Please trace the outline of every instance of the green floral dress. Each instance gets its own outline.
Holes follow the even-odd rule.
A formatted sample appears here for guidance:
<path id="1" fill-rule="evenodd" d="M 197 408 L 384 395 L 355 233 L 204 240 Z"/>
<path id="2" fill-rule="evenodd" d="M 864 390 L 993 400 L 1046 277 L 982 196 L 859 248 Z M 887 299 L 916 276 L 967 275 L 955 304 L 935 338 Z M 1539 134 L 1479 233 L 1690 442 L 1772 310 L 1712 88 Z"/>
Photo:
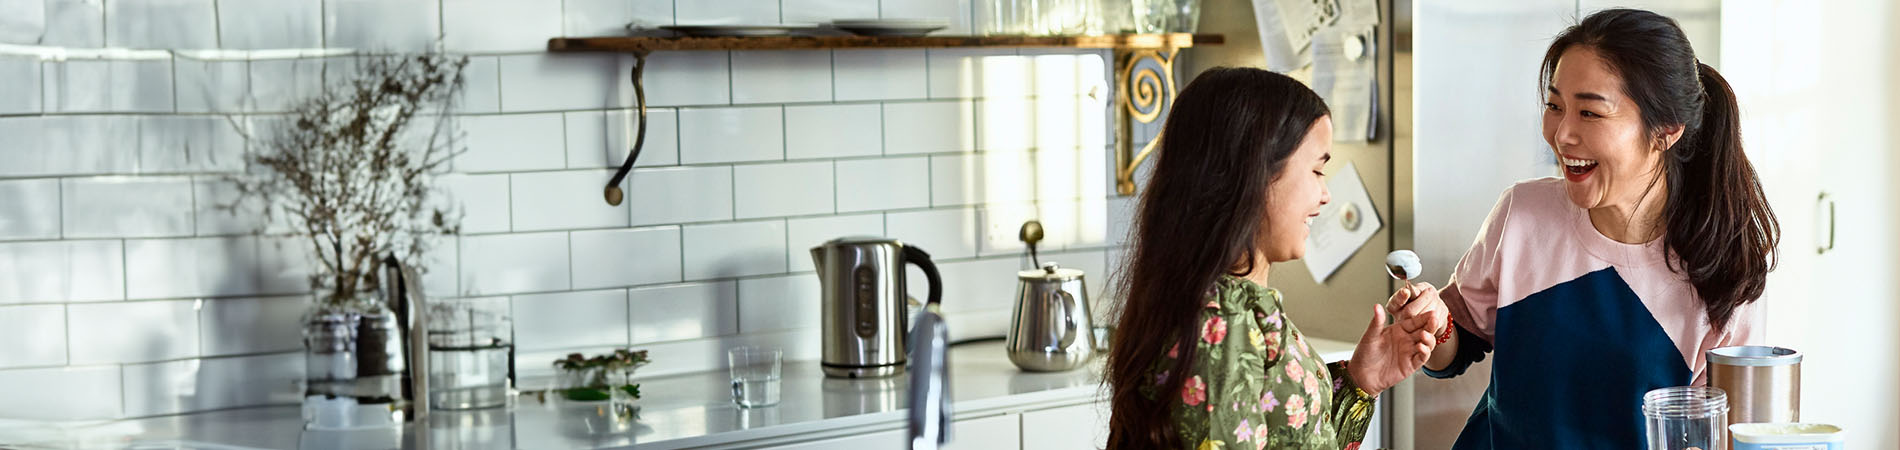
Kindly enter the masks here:
<path id="1" fill-rule="evenodd" d="M 1173 417 L 1187 449 L 1356 449 L 1370 422 L 1374 399 L 1350 383 L 1345 363 L 1325 364 L 1283 312 L 1280 292 L 1236 277 L 1223 276 L 1209 292 L 1201 314 L 1200 338 L 1192 374 L 1178 395 L 1183 407 L 1174 408 Z M 1171 349 L 1168 357 L 1176 357 L 1178 349 Z"/>

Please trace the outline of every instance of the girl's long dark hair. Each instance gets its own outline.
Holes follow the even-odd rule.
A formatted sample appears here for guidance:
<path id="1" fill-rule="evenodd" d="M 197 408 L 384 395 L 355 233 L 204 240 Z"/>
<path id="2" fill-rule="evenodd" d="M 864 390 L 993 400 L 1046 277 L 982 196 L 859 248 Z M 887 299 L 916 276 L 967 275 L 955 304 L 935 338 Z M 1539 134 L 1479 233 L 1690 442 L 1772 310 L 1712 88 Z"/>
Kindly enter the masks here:
<path id="1" fill-rule="evenodd" d="M 1665 247 L 1677 258 L 1670 260 L 1670 268 L 1686 275 L 1704 302 L 1709 322 L 1718 329 L 1726 327 L 1738 307 L 1755 301 L 1763 292 L 1767 273 L 1773 268 L 1780 230 L 1754 170 L 1743 152 L 1738 107 L 1733 90 L 1715 69 L 1698 61 L 1688 39 L 1674 20 L 1642 9 L 1610 9 L 1591 14 L 1580 23 L 1563 31 L 1551 45 L 1542 62 L 1540 94 L 1547 88 L 1561 56 L 1571 48 L 1593 48 L 1624 81 L 1624 93 L 1638 105 L 1644 125 L 1655 134 L 1674 124 L 1685 126 L 1682 138 L 1665 152 L 1663 174 L 1668 189 L 1662 214 Z"/>
<path id="2" fill-rule="evenodd" d="M 1312 124 L 1329 113 L 1322 99 L 1305 85 L 1282 74 L 1251 68 L 1214 68 L 1193 79 L 1176 99 L 1160 137 L 1152 174 L 1145 187 L 1133 225 L 1133 247 L 1117 289 L 1122 297 L 1115 340 L 1108 355 L 1106 379 L 1112 391 L 1109 449 L 1178 448 L 1183 443 L 1171 419 L 1183 381 L 1194 359 L 1199 310 L 1207 292 L 1225 272 L 1251 273 L 1268 197 L 1267 187 L 1299 145 Z M 1170 348 L 1178 349 L 1175 359 L 1167 358 Z"/>

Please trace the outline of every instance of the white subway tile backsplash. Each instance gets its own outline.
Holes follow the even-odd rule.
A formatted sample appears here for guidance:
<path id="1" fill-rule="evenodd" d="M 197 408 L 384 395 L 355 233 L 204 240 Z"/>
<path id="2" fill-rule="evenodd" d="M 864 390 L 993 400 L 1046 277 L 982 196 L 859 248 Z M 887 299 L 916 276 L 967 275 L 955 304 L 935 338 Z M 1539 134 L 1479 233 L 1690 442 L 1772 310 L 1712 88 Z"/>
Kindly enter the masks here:
<path id="1" fill-rule="evenodd" d="M 727 350 L 748 345 L 781 349 L 783 361 L 809 361 L 818 359 L 822 350 L 820 333 L 817 327 L 786 331 L 732 335 L 710 338 L 643 344 L 639 348 L 648 350 L 656 358 L 652 364 L 641 369 L 641 377 L 664 376 L 711 370 L 720 370 L 727 366 Z"/>
<path id="2" fill-rule="evenodd" d="M 989 152 L 969 155 L 940 155 L 931 157 L 932 204 L 937 206 L 1019 202 L 1034 200 L 1032 186 L 1036 176 L 1033 169 L 1033 152 Z"/>
<path id="3" fill-rule="evenodd" d="M 143 177 L 135 178 L 108 177 L 104 178 L 72 178 L 61 180 L 63 236 L 75 238 L 188 236 L 193 234 L 196 210 L 192 207 L 194 194 L 191 179 L 187 177 Z"/>
<path id="4" fill-rule="evenodd" d="M 606 181 L 611 180 L 612 172 L 598 169 L 586 170 L 511 174 L 511 202 L 513 231 L 534 231 L 629 226 L 629 216 L 626 203 L 616 206 L 603 201 L 600 193 Z M 620 187 L 625 188 L 624 179 Z"/>
<path id="5" fill-rule="evenodd" d="M 125 254 L 121 242 L 116 240 L 75 241 L 0 243 L 0 303 L 37 303 L 71 301 L 117 300 L 125 298 Z"/>
<path id="6" fill-rule="evenodd" d="M 0 340 L 9 344 L 8 352 L 0 352 L 0 368 L 64 365 L 67 361 L 66 348 L 66 307 L 61 305 L 31 305 L 25 306 L 0 307 Z"/>
<path id="7" fill-rule="evenodd" d="M 569 168 L 619 168 L 632 149 L 639 122 L 637 111 L 623 110 L 579 111 L 565 113 Z M 669 110 L 650 109 L 647 114 L 648 122 L 640 156 L 634 167 L 668 166 L 678 164 L 678 125 L 676 112 Z"/>
<path id="8" fill-rule="evenodd" d="M 687 108 L 679 110 L 681 161 L 687 164 L 773 160 L 784 159 L 784 130 L 783 109 L 778 106 L 760 107 L 702 108 Z"/>
<path id="9" fill-rule="evenodd" d="M 8 162 L 0 165 L 0 176 L 37 176 L 112 173 L 129 173 L 136 169 L 138 160 L 139 126 L 137 119 L 130 116 L 28 116 L 0 118 L 0 135 L 7 136 L 9 143 L 0 147 L 0 159 Z"/>
<path id="10" fill-rule="evenodd" d="M 1063 130 L 1052 126 L 1046 133 L 1038 121 L 1057 114 L 1073 115 L 1073 110 L 1047 112 L 1037 111 L 1035 100 L 1016 98 L 989 98 L 976 102 L 978 124 L 977 147 L 984 151 L 1016 151 L 1032 149 L 1041 134 Z M 1058 120 L 1056 126 L 1060 126 L 1062 121 Z M 1072 128 L 1068 133 L 1073 134 Z"/>
<path id="11" fill-rule="evenodd" d="M 562 23 L 562 5 L 558 2 L 539 0 L 450 0 L 443 3 L 443 41 L 447 50 L 453 52 L 516 52 L 545 50 L 548 37 L 560 35 Z"/>
<path id="12" fill-rule="evenodd" d="M 796 24 L 800 23 L 809 24 L 827 23 L 839 19 L 855 19 L 878 18 L 878 0 L 781 0 L 783 23 Z"/>
<path id="13" fill-rule="evenodd" d="M 44 4 L 45 29 L 39 40 L 40 45 L 59 47 L 96 48 L 105 46 L 104 0 L 46 0 Z"/>
<path id="14" fill-rule="evenodd" d="M 456 106 L 456 113 L 495 113 L 500 111 L 500 66 L 499 57 L 470 56 L 468 63 L 463 69 L 464 85 Z"/>
<path id="15" fill-rule="evenodd" d="M 630 23 L 645 28 L 654 28 L 673 24 L 673 0 L 564 0 L 562 36 L 580 37 L 624 35 Z"/>
<path id="16" fill-rule="evenodd" d="M 301 316 L 310 306 L 310 296 L 283 296 L 279 297 L 204 299 L 199 315 L 201 348 L 204 356 L 221 356 L 298 350 L 302 348 L 301 327 L 292 325 L 301 323 Z"/>
<path id="17" fill-rule="evenodd" d="M 460 245 L 461 289 L 463 295 L 491 295 L 511 293 L 565 290 L 571 285 L 568 233 L 562 232 L 537 233 L 473 236 L 462 236 Z"/>
<path id="18" fill-rule="evenodd" d="M 55 179 L 23 179 L 19 180 L 0 180 L 0 240 L 53 239 L 60 237 L 61 221 L 60 182 Z"/>
<path id="19" fill-rule="evenodd" d="M 144 362 L 194 357 L 199 355 L 199 330 L 195 300 L 169 300 L 165 301 L 147 301 L 73 304 L 68 306 L 70 363 L 75 365 Z"/>
<path id="20" fill-rule="evenodd" d="M 1002 254 L 1016 254 L 1024 252 L 1026 248 L 1020 239 L 1020 226 L 1030 220 L 1037 220 L 1044 224 L 1045 236 L 1039 248 L 1045 250 L 1060 249 L 1071 237 L 1069 230 L 1062 227 L 1065 223 L 1072 229 L 1073 219 L 1048 214 L 1047 204 L 1023 204 L 998 204 L 988 205 L 983 208 L 978 253 L 983 256 L 992 256 Z M 1072 202 L 1067 210 L 1074 210 Z"/>
<path id="21" fill-rule="evenodd" d="M 123 366 L 125 416 L 133 417 L 273 404 L 296 404 L 302 395 L 294 389 L 295 383 L 303 381 L 304 361 L 301 354 L 283 354 L 177 361 Z"/>
<path id="22" fill-rule="evenodd" d="M 882 17 L 892 19 L 902 18 L 919 19 L 940 19 L 950 21 L 951 27 L 933 32 L 931 34 L 950 35 L 964 35 L 975 34 L 981 31 L 973 25 L 971 0 L 879 0 Z M 989 2 L 984 2 L 983 5 L 988 6 Z"/>
<path id="23" fill-rule="evenodd" d="M 676 227 L 648 228 L 587 231 L 574 231 L 570 237 L 573 266 L 573 289 L 592 289 L 681 281 L 681 253 L 680 230 Z"/>
<path id="24" fill-rule="evenodd" d="M 536 53 L 536 54 L 500 56 L 499 61 L 500 67 L 501 109 L 506 112 L 618 108 L 634 105 L 632 87 L 627 77 L 628 71 L 622 69 L 624 56 L 610 53 L 561 54 Z M 650 80 L 646 84 L 666 87 L 660 89 L 674 89 L 669 85 L 661 85 Z"/>
<path id="25" fill-rule="evenodd" d="M 735 215 L 741 219 L 781 216 L 824 214 L 835 213 L 833 183 L 833 163 L 829 161 L 817 161 L 734 166 L 734 173 L 736 202 Z"/>
<path id="26" fill-rule="evenodd" d="M 236 172 L 243 169 L 246 143 L 240 131 L 248 127 L 243 118 L 216 115 L 186 115 L 182 116 L 148 116 L 138 119 L 137 169 L 141 173 Z"/>
<path id="27" fill-rule="evenodd" d="M 675 2 L 675 17 L 679 25 L 698 25 L 721 24 L 756 25 L 775 24 L 780 23 L 780 6 L 778 0 L 697 0 L 685 2 Z"/>
<path id="28" fill-rule="evenodd" d="M 0 410 L 10 411 L 8 418 L 42 420 L 91 420 L 119 418 L 122 412 L 121 372 L 119 366 L 96 366 L 9 370 L 0 370 Z"/>
<path id="29" fill-rule="evenodd" d="M 754 333 L 819 327 L 821 323 L 820 308 L 821 288 L 816 274 L 807 272 L 788 276 L 748 279 L 739 282 L 739 328 L 743 333 Z"/>
<path id="30" fill-rule="evenodd" d="M 303 236 L 285 235 L 258 237 L 258 258 L 255 264 L 258 280 L 257 294 L 295 294 L 308 292 L 312 289 L 310 277 L 320 265 L 316 259 L 311 240 Z"/>
<path id="31" fill-rule="evenodd" d="M 31 44 L 37 42 L 38 37 L 44 33 L 45 25 L 44 5 L 41 1 L 27 0 L 0 0 L 0 10 L 6 10 L 8 14 L 0 16 L 0 43 L 17 44 Z"/>
<path id="32" fill-rule="evenodd" d="M 648 56 L 646 66 L 643 71 L 643 85 L 648 87 L 646 93 L 650 107 L 667 106 L 716 105 L 731 104 L 730 66 L 732 57 L 728 51 L 671 51 L 654 53 Z M 633 63 L 629 61 L 622 64 L 622 70 L 616 71 L 616 78 L 630 84 L 626 77 Z M 682 19 L 682 24 L 690 23 Z"/>
<path id="33" fill-rule="evenodd" d="M 760 51 L 732 51 L 732 101 L 736 104 L 815 102 L 832 100 L 832 62 L 829 50 L 760 50 Z"/>
<path id="34" fill-rule="evenodd" d="M 976 147 L 976 125 L 974 101 L 932 101 L 928 102 L 907 102 L 887 103 L 883 105 L 883 139 L 886 154 L 905 154 L 951 152 L 972 152 Z"/>
<path id="35" fill-rule="evenodd" d="M 322 48 L 323 10 L 321 0 L 276 0 L 272 1 L 253 1 L 217 2 L 219 40 L 222 48 L 256 50 L 290 48 Z"/>
<path id="36" fill-rule="evenodd" d="M 684 340 L 733 334 L 740 331 L 740 314 L 738 294 L 735 281 L 711 282 L 633 289 L 629 291 L 630 332 L 629 341 L 636 345 L 653 342 Z"/>
<path id="37" fill-rule="evenodd" d="M 460 116 L 460 128 L 466 131 L 466 152 L 456 157 L 454 168 L 460 172 L 485 172 L 559 169 L 564 167 L 566 157 L 563 119 L 561 113 L 539 113 L 534 114 L 485 115 Z"/>
<path id="38" fill-rule="evenodd" d="M 206 49 L 218 47 L 218 20 L 215 0 L 111 0 L 105 6 L 106 40 L 109 47 L 172 49 Z"/>
<path id="39" fill-rule="evenodd" d="M 173 60 L 178 112 L 195 113 L 211 112 L 234 113 L 245 109 L 245 96 L 249 91 L 249 61 L 198 60 L 180 57 Z"/>
<path id="40" fill-rule="evenodd" d="M 1020 93 L 1027 88 L 1024 81 L 1029 74 L 1014 49 L 948 49 L 927 49 L 929 94 L 931 98 L 972 98 L 1012 92 Z"/>
<path id="41" fill-rule="evenodd" d="M 511 300 L 517 348 L 530 351 L 535 350 L 591 346 L 618 346 L 627 344 L 628 322 L 628 296 L 624 289 L 513 296 Z"/>
<path id="42" fill-rule="evenodd" d="M 460 225 L 462 233 L 482 233 L 505 232 L 511 229 L 511 201 L 510 175 L 504 173 L 479 175 L 451 174 L 437 178 L 436 183 L 442 188 L 440 204 L 460 213 L 461 219 Z"/>
<path id="43" fill-rule="evenodd" d="M 314 58 L 310 59 L 271 59 L 250 61 L 250 92 L 246 107 L 253 111 L 270 112 L 283 112 L 292 110 L 298 102 L 314 97 L 320 92 L 324 84 L 323 73 L 326 59 Z"/>
<path id="44" fill-rule="evenodd" d="M 792 159 L 829 158 L 878 155 L 882 152 L 880 123 L 882 119 L 879 104 L 849 104 L 842 105 L 785 106 L 785 138 L 786 158 Z"/>
<path id="45" fill-rule="evenodd" d="M 38 113 L 42 111 L 41 100 L 41 64 L 37 58 L 21 57 L 0 57 L 0 79 L 8 80 L 10 87 L 0 92 L 0 114 L 21 114 Z"/>
<path id="46" fill-rule="evenodd" d="M 635 169 L 628 176 L 630 187 L 625 194 L 630 207 L 633 226 L 726 220 L 733 218 L 733 169 L 728 166 L 709 166 L 647 169 Z"/>
<path id="47" fill-rule="evenodd" d="M 886 213 L 886 227 L 887 236 L 921 248 L 937 259 L 975 257 L 978 239 L 977 215 L 974 209 L 947 209 L 943 210 L 915 211 Z"/>
<path id="48" fill-rule="evenodd" d="M 865 50 L 834 50 L 836 101 L 869 100 L 921 99 L 928 97 L 926 51 L 922 49 L 869 49 Z"/>
<path id="49" fill-rule="evenodd" d="M 785 223 L 780 220 L 685 226 L 682 231 L 684 258 L 683 272 L 686 280 L 700 280 L 781 273 L 787 271 Z"/>
<path id="50" fill-rule="evenodd" d="M 63 62 L 46 62 L 43 67 L 42 94 L 45 112 L 171 112 L 175 109 L 171 60 L 72 60 Z"/>
<path id="51" fill-rule="evenodd" d="M 256 237 L 211 237 L 205 238 L 128 240 L 124 243 L 125 295 L 134 299 L 251 295 L 258 292 L 258 247 Z"/>
<path id="52" fill-rule="evenodd" d="M 438 235 L 424 238 L 427 249 L 421 257 L 422 281 L 425 294 L 434 297 L 450 297 L 458 295 L 460 291 L 459 282 L 459 249 L 460 237 L 454 236 Z"/>
<path id="53" fill-rule="evenodd" d="M 930 206 L 930 157 L 912 157 L 837 161 L 837 207 L 840 212 L 917 208 Z"/>
<path id="54" fill-rule="evenodd" d="M 440 35 L 440 2 L 416 1 L 353 0 L 324 0 L 324 42 L 328 48 L 345 48 L 381 52 L 411 52 L 424 51 L 433 47 Z"/>
<path id="55" fill-rule="evenodd" d="M 846 215 L 787 219 L 787 244 L 789 271 L 795 273 L 812 273 L 814 266 L 809 250 L 837 237 L 856 236 L 885 236 L 884 218 L 882 214 L 872 213 L 870 214 Z"/>
<path id="56" fill-rule="evenodd" d="M 1016 274 L 1027 267 L 1026 257 L 1005 257 L 953 262 L 938 262 L 937 266 L 944 280 L 942 309 L 946 312 L 962 312 L 1007 309 L 1014 305 Z M 913 297 L 923 301 L 928 293 L 928 284 L 920 269 L 913 266 L 907 269 L 907 291 Z M 994 282 L 957 282 L 948 280 L 991 280 Z M 933 254 L 938 260 L 943 257 Z"/>

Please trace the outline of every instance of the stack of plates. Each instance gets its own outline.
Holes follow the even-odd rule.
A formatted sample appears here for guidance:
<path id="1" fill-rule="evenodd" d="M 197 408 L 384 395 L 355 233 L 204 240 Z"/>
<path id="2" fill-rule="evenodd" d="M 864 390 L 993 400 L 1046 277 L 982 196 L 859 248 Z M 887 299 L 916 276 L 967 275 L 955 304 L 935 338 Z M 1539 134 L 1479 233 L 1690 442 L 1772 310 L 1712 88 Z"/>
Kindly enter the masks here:
<path id="1" fill-rule="evenodd" d="M 831 22 L 831 26 L 854 34 L 868 36 L 895 36 L 906 37 L 923 36 L 930 32 L 949 27 L 949 21 L 941 19 L 838 19 Z"/>

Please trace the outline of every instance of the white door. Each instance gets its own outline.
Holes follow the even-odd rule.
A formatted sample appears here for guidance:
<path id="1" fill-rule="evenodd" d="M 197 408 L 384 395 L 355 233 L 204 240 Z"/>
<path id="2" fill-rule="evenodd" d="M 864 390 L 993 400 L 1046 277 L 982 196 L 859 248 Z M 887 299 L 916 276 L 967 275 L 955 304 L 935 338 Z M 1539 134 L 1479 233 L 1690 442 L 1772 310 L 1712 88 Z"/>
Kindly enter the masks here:
<path id="1" fill-rule="evenodd" d="M 1891 83 L 1900 72 L 1894 53 L 1900 50 L 1900 36 L 1888 25 L 1900 15 L 1900 9 L 1880 0 L 1844 0 L 1825 2 L 1774 0 L 1730 0 L 1723 3 L 1723 72 L 1737 91 L 1743 110 L 1745 143 L 1783 226 L 1781 265 L 1771 276 L 1765 301 L 1769 343 L 1803 351 L 1802 420 L 1843 426 L 1854 448 L 1900 448 L 1899 417 L 1892 406 L 1900 395 L 1892 380 L 1900 379 L 1900 334 L 1893 325 L 1900 316 L 1900 289 L 1893 275 L 1900 265 L 1891 255 L 1900 249 L 1892 235 L 1900 222 L 1894 177 L 1900 159 L 1893 156 L 1895 114 L 1900 111 Z"/>

